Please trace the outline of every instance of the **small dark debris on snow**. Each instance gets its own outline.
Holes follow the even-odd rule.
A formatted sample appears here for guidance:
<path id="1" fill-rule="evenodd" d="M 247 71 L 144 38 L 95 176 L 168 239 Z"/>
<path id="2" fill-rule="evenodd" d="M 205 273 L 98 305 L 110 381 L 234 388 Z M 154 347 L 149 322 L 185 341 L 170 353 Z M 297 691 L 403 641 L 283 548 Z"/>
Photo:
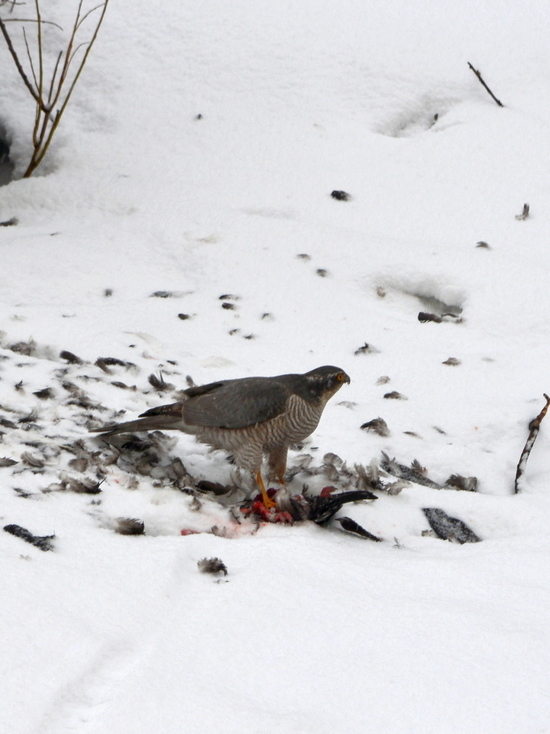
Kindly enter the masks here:
<path id="1" fill-rule="evenodd" d="M 385 289 L 381 286 L 378 286 L 376 289 L 376 293 L 378 297 L 383 298 L 387 295 L 387 293 Z"/>
<path id="2" fill-rule="evenodd" d="M 173 390 L 175 387 L 174 385 L 165 381 L 162 373 L 159 373 L 159 377 L 154 374 L 149 375 L 148 380 L 152 387 L 161 392 L 169 390 Z"/>
<path id="3" fill-rule="evenodd" d="M 433 429 L 437 432 L 442 435 L 446 435 L 446 431 L 445 431 L 441 428 L 437 426 L 433 426 Z"/>
<path id="4" fill-rule="evenodd" d="M 480 542 L 481 540 L 462 520 L 448 516 L 443 510 L 436 508 L 423 508 L 423 511 L 432 529 L 439 538 L 462 544 L 469 543 Z"/>
<path id="5" fill-rule="evenodd" d="M 391 392 L 384 394 L 383 398 L 388 399 L 403 400 L 407 400 L 406 396 L 405 396 L 397 391 L 391 391 Z"/>
<path id="6" fill-rule="evenodd" d="M 56 535 L 42 536 L 37 536 L 33 534 L 28 530 L 17 524 L 10 524 L 3 527 L 6 532 L 18 537 L 44 551 L 48 551 L 53 550 L 54 546 L 52 542 Z"/>
<path id="7" fill-rule="evenodd" d="M 43 400 L 47 399 L 51 399 L 54 395 L 52 388 L 48 387 L 47 387 L 40 390 L 33 392 L 34 395 L 40 399 Z"/>
<path id="8" fill-rule="evenodd" d="M 257 337 L 253 334 L 248 334 L 243 336 L 243 338 L 247 340 L 252 340 L 256 338 Z"/>
<path id="9" fill-rule="evenodd" d="M 183 313 L 178 313 L 178 318 L 181 320 L 187 320 L 191 318 L 189 314 Z"/>
<path id="10" fill-rule="evenodd" d="M 218 300 L 224 301 L 239 300 L 241 299 L 238 295 L 230 294 L 223 294 L 219 296 Z"/>
<path id="11" fill-rule="evenodd" d="M 17 391 L 24 392 L 23 388 L 24 384 L 22 380 L 20 381 L 14 385 L 15 390 Z"/>
<path id="12" fill-rule="evenodd" d="M 104 297 L 111 297 L 113 294 L 113 289 L 111 288 L 106 288 L 104 291 Z"/>
<path id="13" fill-rule="evenodd" d="M 180 297 L 181 295 L 180 293 L 172 291 L 163 290 L 159 290 L 152 293 L 150 296 L 151 297 L 166 299 L 169 298 Z"/>
<path id="14" fill-rule="evenodd" d="M 530 207 L 528 203 L 525 203 L 521 214 L 515 216 L 516 220 L 521 221 L 525 220 L 529 217 L 530 213 Z"/>
<path id="15" fill-rule="evenodd" d="M 232 336 L 240 332 L 240 329 L 236 328 L 229 330 L 228 334 Z"/>
<path id="16" fill-rule="evenodd" d="M 460 490 L 473 492 L 477 492 L 478 488 L 478 480 L 476 476 L 466 477 L 456 474 L 454 474 L 449 477 L 445 483 L 445 487 Z"/>
<path id="17" fill-rule="evenodd" d="M 13 466 L 14 465 L 18 463 L 17 461 L 6 457 L 0 457 L 0 468 Z"/>
<path id="18" fill-rule="evenodd" d="M 305 253 L 301 253 L 296 256 L 296 257 L 305 261 L 309 261 L 311 260 L 311 256 L 309 254 Z"/>
<path id="19" fill-rule="evenodd" d="M 316 270 L 316 274 L 321 277 L 327 277 L 328 273 L 329 272 L 325 269 L 323 268 L 319 268 Z"/>
<path id="20" fill-rule="evenodd" d="M 488 243 L 484 241 L 478 241 L 476 245 L 476 248 L 487 249 L 492 249 Z"/>
<path id="21" fill-rule="evenodd" d="M 385 420 L 380 417 L 368 421 L 360 426 L 361 429 L 373 432 L 382 437 L 388 437 L 390 434 L 389 428 Z"/>
<path id="22" fill-rule="evenodd" d="M 64 360 L 71 364 L 83 364 L 83 360 L 76 355 L 71 352 L 67 350 L 61 350 L 59 357 Z"/>
<path id="23" fill-rule="evenodd" d="M 338 517 L 338 521 L 344 530 L 345 530 L 361 537 L 377 542 L 382 542 L 382 538 L 376 536 L 365 529 L 355 521 L 351 518 L 347 517 L 339 518 Z"/>
<path id="24" fill-rule="evenodd" d="M 388 376 L 380 376 L 376 381 L 376 385 L 383 385 L 389 383 L 391 380 L 392 379 Z"/>
<path id="25" fill-rule="evenodd" d="M 429 322 L 442 323 L 442 318 L 435 314 L 424 312 L 419 312 L 418 316 L 418 320 L 423 323 Z"/>
<path id="26" fill-rule="evenodd" d="M 127 361 L 114 357 L 101 357 L 96 360 L 95 364 L 105 371 L 105 367 L 115 366 L 119 366 L 128 369 L 135 368 L 136 366 L 134 363 Z"/>
<path id="27" fill-rule="evenodd" d="M 226 576 L 228 575 L 228 571 L 226 566 L 222 560 L 216 557 L 210 558 L 204 558 L 198 561 L 197 565 L 200 572 L 202 573 L 206 573 L 215 575 L 220 573 Z"/>
<path id="28" fill-rule="evenodd" d="M 236 308 L 235 304 L 232 303 L 227 301 L 223 301 L 225 302 L 222 302 L 222 308 L 226 309 L 227 310 L 235 310 Z"/>
<path id="29" fill-rule="evenodd" d="M 5 227 L 14 226 L 18 224 L 19 223 L 17 218 L 15 217 L 11 217 L 10 219 L 0 222 L 0 226 Z"/>
<path id="30" fill-rule="evenodd" d="M 198 121 L 199 120 L 203 119 L 203 115 L 200 113 L 198 113 L 195 117 L 194 119 Z"/>
<path id="31" fill-rule="evenodd" d="M 32 356 L 36 351 L 36 343 L 32 338 L 27 342 L 18 342 L 14 344 L 7 347 L 10 351 L 21 354 L 25 356 Z"/>
<path id="32" fill-rule="evenodd" d="M 272 321 L 274 317 L 272 316 L 274 315 L 269 312 L 266 312 L 261 315 L 261 319 L 263 320 L 267 320 Z"/>
<path id="33" fill-rule="evenodd" d="M 458 358 L 451 357 L 441 363 L 450 366 L 457 366 L 461 364 L 461 362 Z"/>
<path id="34" fill-rule="evenodd" d="M 134 518 L 117 518 L 114 528 L 115 532 L 122 535 L 143 535 L 145 531 L 144 528 L 144 522 Z"/>
<path id="35" fill-rule="evenodd" d="M 438 323 L 447 322 L 462 323 L 463 319 L 456 314 L 450 313 L 445 313 L 440 316 L 436 314 L 425 312 L 419 312 L 418 316 L 418 320 L 422 323 L 431 322 Z"/>
<path id="36" fill-rule="evenodd" d="M 358 348 L 354 351 L 354 355 L 369 354 L 376 353 L 379 351 L 371 345 L 369 343 L 365 342 L 362 346 Z"/>
<path id="37" fill-rule="evenodd" d="M 351 198 L 350 194 L 342 190 L 333 190 L 331 193 L 331 197 L 337 200 L 342 201 L 347 201 Z"/>

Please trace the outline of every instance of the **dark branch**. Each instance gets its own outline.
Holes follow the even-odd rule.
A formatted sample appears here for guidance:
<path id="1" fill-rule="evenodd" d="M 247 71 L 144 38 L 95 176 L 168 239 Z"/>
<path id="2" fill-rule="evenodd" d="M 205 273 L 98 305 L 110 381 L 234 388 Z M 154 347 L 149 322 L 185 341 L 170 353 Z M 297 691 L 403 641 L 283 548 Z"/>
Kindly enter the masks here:
<path id="1" fill-rule="evenodd" d="M 546 400 L 546 404 L 537 417 L 530 422 L 529 427 L 529 435 L 518 464 L 515 480 L 514 493 L 518 493 L 520 491 L 519 482 L 524 472 L 529 455 L 539 432 L 541 423 L 545 416 L 550 406 L 550 397 L 544 393 L 544 397 Z"/>
<path id="2" fill-rule="evenodd" d="M 468 66 L 474 73 L 477 77 L 480 82 L 489 94 L 497 104 L 499 107 L 504 107 L 503 103 L 497 98 L 483 79 L 479 70 L 475 69 L 472 64 L 468 61 Z"/>

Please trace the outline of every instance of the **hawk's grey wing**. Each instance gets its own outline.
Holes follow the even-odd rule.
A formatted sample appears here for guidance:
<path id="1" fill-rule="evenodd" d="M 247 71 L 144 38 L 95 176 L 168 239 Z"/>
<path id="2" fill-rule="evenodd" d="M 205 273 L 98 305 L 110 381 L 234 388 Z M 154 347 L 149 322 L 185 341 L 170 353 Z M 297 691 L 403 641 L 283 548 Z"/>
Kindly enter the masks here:
<path id="1" fill-rule="evenodd" d="M 185 422 L 190 425 L 226 428 L 243 428 L 270 420 L 285 412 L 291 392 L 287 385 L 273 378 L 253 377 L 225 381 L 196 388 L 191 388 L 186 392 L 189 397 L 183 404 L 183 417 Z"/>

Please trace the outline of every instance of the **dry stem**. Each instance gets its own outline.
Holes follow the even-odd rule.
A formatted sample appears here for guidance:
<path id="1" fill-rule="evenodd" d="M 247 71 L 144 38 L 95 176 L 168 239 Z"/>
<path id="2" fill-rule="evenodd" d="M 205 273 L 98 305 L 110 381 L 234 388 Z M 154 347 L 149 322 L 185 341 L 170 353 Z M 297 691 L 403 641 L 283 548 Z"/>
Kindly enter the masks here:
<path id="1" fill-rule="evenodd" d="M 58 53 L 51 76 L 45 77 L 45 60 L 43 26 L 52 23 L 41 18 L 40 0 L 34 0 L 35 19 L 0 18 L 0 30 L 22 81 L 35 101 L 35 117 L 32 136 L 33 154 L 23 177 L 29 177 L 40 164 L 45 156 L 87 60 L 104 18 L 109 0 L 104 1 L 83 13 L 83 0 L 79 0 L 75 19 L 65 49 Z M 30 76 L 25 70 L 7 27 L 7 22 L 31 22 L 36 24 L 36 50 L 34 59 L 29 45 L 25 28 L 23 28 L 23 38 L 30 71 Z M 76 44 L 76 40 L 83 23 L 98 9 L 100 12 L 90 40 Z M 77 54 L 82 48 L 86 48 L 71 79 L 71 68 Z M 13 7 L 12 0 L 0 0 L 0 7 L 8 3 Z"/>

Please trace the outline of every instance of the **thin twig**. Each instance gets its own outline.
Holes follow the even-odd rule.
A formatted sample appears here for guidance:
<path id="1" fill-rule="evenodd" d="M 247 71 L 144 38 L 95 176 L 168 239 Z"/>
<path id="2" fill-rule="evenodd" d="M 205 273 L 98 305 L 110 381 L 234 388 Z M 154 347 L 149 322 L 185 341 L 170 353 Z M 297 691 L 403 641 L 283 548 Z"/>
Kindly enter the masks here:
<path id="1" fill-rule="evenodd" d="M 539 432 L 541 423 L 550 407 L 550 397 L 544 393 L 544 397 L 546 400 L 546 404 L 538 416 L 529 423 L 529 435 L 518 464 L 516 473 L 514 491 L 517 494 L 520 490 L 519 485 L 519 481 L 524 472 L 529 455 Z"/>
<path id="2" fill-rule="evenodd" d="M 0 18 L 0 31 L 4 37 L 10 53 L 22 80 L 32 96 L 38 104 L 39 100 L 38 94 L 33 87 L 24 70 L 17 54 L 14 48 L 10 37 L 7 31 L 4 21 Z"/>
<path id="3" fill-rule="evenodd" d="M 499 107 L 504 107 L 503 103 L 495 96 L 482 77 L 480 72 L 476 69 L 473 66 L 470 62 L 467 62 L 469 67 L 475 74 L 480 82 L 489 94 L 497 104 Z"/>
<path id="4" fill-rule="evenodd" d="M 25 28 L 23 28 L 23 37 L 29 63 L 33 79 L 36 89 L 38 89 L 38 81 L 34 67 L 34 63 L 32 58 Z"/>

